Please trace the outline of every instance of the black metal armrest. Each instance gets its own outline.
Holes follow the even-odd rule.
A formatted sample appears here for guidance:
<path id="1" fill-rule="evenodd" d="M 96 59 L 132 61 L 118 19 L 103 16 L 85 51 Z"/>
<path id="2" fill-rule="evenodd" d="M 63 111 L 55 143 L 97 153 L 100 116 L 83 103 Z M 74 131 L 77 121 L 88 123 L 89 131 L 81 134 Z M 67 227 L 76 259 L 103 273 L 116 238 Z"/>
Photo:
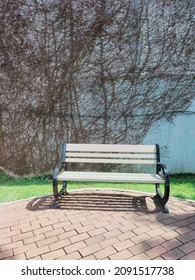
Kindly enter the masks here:
<path id="1" fill-rule="evenodd" d="M 65 170 L 65 162 L 60 161 L 56 166 L 54 171 L 53 174 L 52 178 L 53 180 L 53 192 L 54 196 L 56 199 L 57 201 L 59 197 L 58 187 L 58 184 L 57 177 L 59 173 L 60 172 L 64 170 Z M 57 204 L 59 203 L 57 202 L 56 202 Z M 57 205 L 56 208 L 58 208 Z"/>
<path id="2" fill-rule="evenodd" d="M 158 175 L 159 175 L 165 180 L 164 189 L 164 194 L 161 193 L 160 186 L 158 183 L 156 187 L 157 194 L 158 198 L 159 196 L 163 204 L 164 208 L 164 212 L 167 213 L 168 213 L 168 207 L 167 209 L 166 204 L 169 198 L 170 192 L 169 175 L 168 171 L 165 164 L 158 162 L 157 165 L 157 171 Z"/>
<path id="3" fill-rule="evenodd" d="M 58 165 L 55 167 L 55 169 L 53 173 L 53 177 L 52 175 L 54 181 L 55 180 L 57 179 L 57 175 L 58 175 L 60 169 Z"/>
<path id="4" fill-rule="evenodd" d="M 59 172 L 60 168 L 59 163 L 58 166 L 57 164 L 53 173 L 53 193 L 56 200 L 58 199 L 58 189 L 57 176 Z"/>
<path id="5" fill-rule="evenodd" d="M 160 174 L 161 170 L 164 177 L 166 181 L 167 178 L 168 179 L 169 174 L 165 164 L 159 162 L 158 164 L 157 162 L 157 172 L 160 176 L 159 172 Z"/>
<path id="6" fill-rule="evenodd" d="M 57 179 L 57 175 L 58 175 L 60 171 L 65 170 L 65 162 L 60 161 L 56 166 L 54 172 L 53 173 L 53 177 L 52 175 L 54 181 L 55 180 Z"/>

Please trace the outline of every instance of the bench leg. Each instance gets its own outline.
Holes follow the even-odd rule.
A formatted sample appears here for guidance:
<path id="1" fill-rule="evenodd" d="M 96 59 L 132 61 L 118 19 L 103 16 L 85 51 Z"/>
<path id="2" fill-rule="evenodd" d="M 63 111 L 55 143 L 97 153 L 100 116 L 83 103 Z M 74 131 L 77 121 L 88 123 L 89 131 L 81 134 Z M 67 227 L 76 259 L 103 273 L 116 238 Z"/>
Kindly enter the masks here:
<path id="1" fill-rule="evenodd" d="M 170 190 L 169 181 L 165 181 L 164 188 L 164 193 L 162 193 L 160 188 L 160 184 L 155 184 L 156 186 L 156 194 L 155 198 L 157 198 L 160 202 L 162 205 L 164 214 L 165 213 L 169 213 L 169 210 L 167 204 L 169 198 Z"/>
<path id="2" fill-rule="evenodd" d="M 54 208 L 57 209 L 60 207 L 59 204 L 59 199 L 61 195 L 66 195 L 67 193 L 67 182 L 65 181 L 63 181 L 62 185 L 62 189 L 61 189 L 59 193 L 58 191 L 58 182 L 57 180 L 53 180 L 53 194 L 55 198 Z"/>
<path id="3" fill-rule="evenodd" d="M 67 182 L 65 181 L 63 181 L 62 186 L 62 188 L 59 193 L 60 197 L 62 195 L 66 195 L 67 193 Z"/>
<path id="4" fill-rule="evenodd" d="M 54 179 L 53 182 L 53 194 L 55 198 L 54 207 L 56 209 L 60 208 L 59 207 L 59 197 L 58 188 L 58 184 L 57 180 Z"/>
<path id="5" fill-rule="evenodd" d="M 58 184 L 57 180 L 54 179 L 53 182 L 53 194 L 56 200 L 57 199 L 59 198 L 58 188 Z"/>
<path id="6" fill-rule="evenodd" d="M 163 207 L 163 213 L 168 214 L 169 212 L 169 210 L 167 205 L 166 203 Z"/>

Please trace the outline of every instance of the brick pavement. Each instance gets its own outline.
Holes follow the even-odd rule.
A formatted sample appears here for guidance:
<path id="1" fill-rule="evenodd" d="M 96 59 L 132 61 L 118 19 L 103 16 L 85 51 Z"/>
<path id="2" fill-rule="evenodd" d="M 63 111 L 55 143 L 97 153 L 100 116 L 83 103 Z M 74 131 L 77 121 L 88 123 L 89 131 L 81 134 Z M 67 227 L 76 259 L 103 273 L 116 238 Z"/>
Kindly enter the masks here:
<path id="1" fill-rule="evenodd" d="M 124 260 L 139 259 L 143 260 L 154 259 L 172 260 L 179 259 L 191 259 L 195 260 L 195 202 L 180 200 L 171 198 L 169 202 L 169 214 L 162 213 L 156 201 L 149 195 L 135 192 L 111 190 L 94 190 L 90 189 L 71 192 L 66 196 L 62 197 L 60 203 L 61 209 L 53 209 L 53 196 L 30 199 L 12 203 L 0 205 L 0 260 L 15 260 L 38 259 L 48 260 L 52 259 L 93 260 L 109 259 L 110 260 Z"/>

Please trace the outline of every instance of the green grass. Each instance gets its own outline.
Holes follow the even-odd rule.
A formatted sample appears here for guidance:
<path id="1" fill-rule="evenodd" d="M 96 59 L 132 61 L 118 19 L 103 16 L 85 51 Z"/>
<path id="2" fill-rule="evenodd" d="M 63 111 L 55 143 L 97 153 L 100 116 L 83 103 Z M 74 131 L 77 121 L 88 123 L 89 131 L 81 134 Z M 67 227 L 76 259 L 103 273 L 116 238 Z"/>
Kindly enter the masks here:
<path id="1" fill-rule="evenodd" d="M 4 202 L 13 201 L 36 196 L 51 195 L 52 193 L 52 182 L 48 179 L 48 175 L 39 176 L 27 178 L 12 178 L 0 172 L 0 203 Z M 174 175 L 170 176 L 171 192 L 171 196 L 178 197 L 178 198 L 195 200 L 195 175 L 187 174 L 183 174 L 179 175 Z M 108 183 L 103 183 L 75 182 L 68 184 L 68 189 L 70 190 L 86 188 L 113 188 L 129 190 L 134 190 L 152 193 L 155 193 L 155 189 L 154 185 L 150 184 L 132 184 Z"/>

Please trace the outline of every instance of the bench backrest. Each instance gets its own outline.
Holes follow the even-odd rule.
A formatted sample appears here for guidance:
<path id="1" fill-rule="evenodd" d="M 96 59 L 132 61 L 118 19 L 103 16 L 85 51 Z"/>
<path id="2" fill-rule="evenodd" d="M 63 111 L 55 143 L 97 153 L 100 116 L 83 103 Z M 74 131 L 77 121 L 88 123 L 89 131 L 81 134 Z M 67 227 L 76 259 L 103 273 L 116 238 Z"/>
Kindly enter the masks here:
<path id="1" fill-rule="evenodd" d="M 160 161 L 159 150 L 159 145 L 124 145 L 114 144 L 116 145 L 108 144 L 63 144 L 62 157 L 62 162 L 93 163 L 99 163 L 132 164 L 149 164 L 153 165 Z"/>

